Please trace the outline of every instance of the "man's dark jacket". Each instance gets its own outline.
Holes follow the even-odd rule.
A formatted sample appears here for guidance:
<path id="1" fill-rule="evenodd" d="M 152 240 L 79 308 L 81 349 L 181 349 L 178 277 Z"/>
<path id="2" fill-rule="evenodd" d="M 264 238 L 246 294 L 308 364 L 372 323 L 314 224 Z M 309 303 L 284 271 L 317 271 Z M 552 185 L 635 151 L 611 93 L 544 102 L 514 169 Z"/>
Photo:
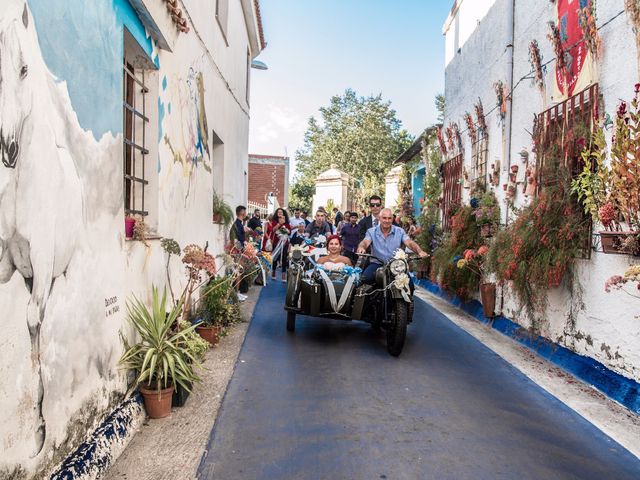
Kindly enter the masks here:
<path id="1" fill-rule="evenodd" d="M 369 215 L 364 217 L 360 220 L 358 224 L 360 228 L 360 241 L 362 241 L 365 237 L 368 229 L 373 227 L 373 219 L 372 215 Z"/>

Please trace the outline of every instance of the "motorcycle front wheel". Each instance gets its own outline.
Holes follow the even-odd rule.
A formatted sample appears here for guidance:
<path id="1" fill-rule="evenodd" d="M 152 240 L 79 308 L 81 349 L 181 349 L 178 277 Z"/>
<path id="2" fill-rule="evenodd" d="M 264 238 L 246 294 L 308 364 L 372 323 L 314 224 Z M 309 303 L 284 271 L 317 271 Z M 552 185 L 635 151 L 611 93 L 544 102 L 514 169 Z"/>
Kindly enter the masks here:
<path id="1" fill-rule="evenodd" d="M 408 306 L 404 301 L 396 300 L 394 303 L 393 308 L 394 320 L 387 330 L 387 350 L 389 354 L 396 357 L 401 354 L 405 342 L 408 319 Z"/>

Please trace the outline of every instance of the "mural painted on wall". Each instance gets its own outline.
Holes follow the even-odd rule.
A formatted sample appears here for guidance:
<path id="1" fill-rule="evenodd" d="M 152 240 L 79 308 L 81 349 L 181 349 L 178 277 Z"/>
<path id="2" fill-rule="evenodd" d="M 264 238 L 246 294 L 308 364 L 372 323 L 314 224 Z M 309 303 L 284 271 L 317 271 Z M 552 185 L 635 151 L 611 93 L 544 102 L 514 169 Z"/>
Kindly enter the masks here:
<path id="1" fill-rule="evenodd" d="M 186 77 L 176 76 L 169 82 L 165 76 L 162 81 L 162 92 L 159 100 L 161 129 L 160 130 L 162 140 L 169 150 L 174 163 L 181 166 L 183 175 L 189 179 L 189 187 L 184 196 L 189 197 L 192 177 L 200 166 L 208 173 L 212 173 L 212 166 L 209 133 L 205 103 L 205 91 L 203 74 L 193 65 L 189 70 Z"/>
<path id="2" fill-rule="evenodd" d="M 3 307 L 3 337 L 0 341 L 0 452 L 0 477 L 28 464 L 34 469 L 45 460 L 41 455 L 53 445 L 60 445 L 68 436 L 68 421 L 87 397 L 90 389 L 84 383 L 90 378 L 114 378 L 112 366 L 117 359 L 117 331 L 121 319 L 108 327 L 98 327 L 94 334 L 110 334 L 114 340 L 103 342 L 86 334 L 90 323 L 104 316 L 104 295 L 95 293 L 119 284 L 117 275 L 102 272 L 108 270 L 107 262 L 94 254 L 98 247 L 106 253 L 119 250 L 115 225 L 122 217 L 122 197 L 115 185 L 121 185 L 121 135 L 109 133 L 96 140 L 93 133 L 81 127 L 71 103 L 66 84 L 52 74 L 45 63 L 32 14 L 25 0 L 3 0 L 0 22 L 0 169 L 0 303 Z M 118 64 L 113 74 L 120 76 Z"/>

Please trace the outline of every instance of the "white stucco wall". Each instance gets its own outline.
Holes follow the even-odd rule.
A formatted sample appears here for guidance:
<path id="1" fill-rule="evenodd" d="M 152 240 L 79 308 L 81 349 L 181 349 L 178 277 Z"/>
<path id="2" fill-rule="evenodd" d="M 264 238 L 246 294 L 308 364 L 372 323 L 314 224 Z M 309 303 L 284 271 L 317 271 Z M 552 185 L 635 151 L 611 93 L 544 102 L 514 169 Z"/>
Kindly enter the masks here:
<path id="1" fill-rule="evenodd" d="M 612 275 L 621 273 L 631 264 L 639 262 L 637 258 L 593 252 L 591 260 L 578 260 L 578 268 L 584 306 L 579 312 L 573 329 L 566 322 L 571 300 L 565 286 L 551 291 L 543 335 L 583 355 L 592 357 L 615 371 L 635 380 L 640 380 L 640 302 L 620 292 L 605 294 L 603 286 L 606 279 Z M 497 104 L 493 83 L 501 78 L 504 82 L 509 74 L 505 51 L 506 15 L 506 0 L 496 0 L 495 4 L 466 43 L 460 54 L 456 55 L 446 68 L 446 124 L 454 120 L 465 130 L 463 116 L 466 111 L 473 113 L 473 106 L 479 96 L 483 102 L 486 114 Z M 619 99 L 630 99 L 637 76 L 636 50 L 632 29 L 624 13 L 601 31 L 604 52 L 598 63 L 600 89 L 603 95 L 605 111 L 614 118 Z M 532 0 L 516 0 L 514 59 L 515 84 L 531 70 L 528 58 L 528 44 L 537 38 L 545 62 L 554 57 L 547 35 L 547 22 L 555 19 L 555 3 Z M 547 87 L 543 95 L 527 78 L 514 90 L 511 164 L 520 164 L 519 181 L 524 169 L 518 153 L 525 147 L 531 154 L 532 143 L 530 134 L 534 115 L 553 105 L 551 84 L 554 64 L 547 68 L 545 80 Z M 489 143 L 488 164 L 500 158 L 503 169 L 500 184 L 507 183 L 505 142 L 497 111 L 487 116 L 489 128 Z M 598 23 L 602 24 L 623 10 L 623 0 L 596 2 Z M 506 291 L 504 315 L 528 327 L 519 307 Z M 464 134 L 466 168 L 471 169 L 470 139 Z M 527 201 L 520 190 L 516 198 L 516 206 L 521 206 Z M 499 200 L 503 202 L 504 192 L 500 186 L 495 191 Z M 462 193 L 468 201 L 468 189 Z"/>
<path id="2" fill-rule="evenodd" d="M 445 35 L 445 63 L 448 64 L 455 56 L 458 50 L 463 48 L 468 39 L 469 39 L 496 0 L 459 0 L 454 3 L 458 6 L 457 10 L 453 10 L 442 28 Z"/>
<path id="3" fill-rule="evenodd" d="M 142 37 L 159 69 L 146 77 L 150 84 L 146 115 L 150 118 L 148 174 L 151 179 L 146 200 L 152 225 L 159 236 L 175 238 L 181 245 L 209 243 L 209 253 L 222 253 L 225 231 L 212 223 L 211 196 L 215 185 L 232 207 L 246 202 L 249 114 L 246 95 L 248 32 L 240 1 L 229 1 L 228 46 L 222 42 L 210 3 L 186 0 L 184 13 L 194 20 L 190 32 L 170 39 L 172 52 L 158 49 L 136 25 L 133 10 L 122 0 L 84 5 L 83 0 L 56 1 L 28 0 L 28 7 L 35 12 L 24 14 L 25 0 L 7 0 L 0 9 L 3 58 L 18 51 L 29 64 L 28 75 L 18 89 L 11 81 L 10 71 L 3 62 L 0 95 L 22 96 L 19 103 L 2 102 L 3 131 L 26 108 L 33 107 L 20 136 L 20 152 L 15 169 L 0 167 L 0 305 L 3 311 L 3 334 L 0 338 L 0 478 L 42 478 L 83 440 L 122 399 L 127 386 L 126 374 L 116 366 L 123 349 L 119 334 L 131 334 L 125 320 L 126 301 L 134 294 L 149 303 L 152 284 L 164 288 L 166 257 L 157 238 L 148 245 L 124 239 L 122 116 L 122 80 L 123 24 Z M 95 97 L 87 104 L 75 88 L 73 76 L 83 72 L 88 61 L 93 77 L 84 77 L 85 82 L 107 80 L 104 88 L 94 89 Z M 42 311 L 39 332 L 40 355 L 34 357 L 28 325 L 35 297 Z M 170 266 L 174 290 L 178 293 L 185 280 L 182 262 L 174 256 Z M 46 14 L 47 8 L 64 8 L 83 18 L 66 23 Z M 51 283 L 52 289 L 41 298 L 30 292 L 29 283 L 34 278 L 34 286 Z M 56 70 L 56 51 L 63 51 L 69 79 Z M 35 434 L 41 417 L 47 428 L 41 444 Z M 99 133 L 86 120 L 110 126 Z M 20 262 L 11 247 L 23 244 Z M 69 31 L 77 49 L 63 43 Z M 224 146 L 214 146 L 214 131 Z M 39 377 L 45 394 L 39 402 Z M 203 88 L 197 88 L 200 74 Z"/>
<path id="4" fill-rule="evenodd" d="M 384 204 L 385 208 L 390 208 L 395 210 L 397 205 L 400 194 L 398 187 L 399 183 L 400 175 L 402 170 L 402 166 L 400 165 L 391 169 L 385 178 L 385 194 L 384 196 L 385 200 Z"/>

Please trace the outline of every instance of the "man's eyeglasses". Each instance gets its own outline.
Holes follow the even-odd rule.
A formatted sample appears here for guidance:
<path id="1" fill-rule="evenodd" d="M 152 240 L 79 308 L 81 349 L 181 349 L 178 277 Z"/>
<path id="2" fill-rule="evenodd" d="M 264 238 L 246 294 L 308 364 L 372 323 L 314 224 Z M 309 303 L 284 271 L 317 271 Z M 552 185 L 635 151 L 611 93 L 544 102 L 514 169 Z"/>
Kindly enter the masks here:
<path id="1" fill-rule="evenodd" d="M 370 203 L 369 206 L 372 207 L 381 207 L 381 203 Z"/>

